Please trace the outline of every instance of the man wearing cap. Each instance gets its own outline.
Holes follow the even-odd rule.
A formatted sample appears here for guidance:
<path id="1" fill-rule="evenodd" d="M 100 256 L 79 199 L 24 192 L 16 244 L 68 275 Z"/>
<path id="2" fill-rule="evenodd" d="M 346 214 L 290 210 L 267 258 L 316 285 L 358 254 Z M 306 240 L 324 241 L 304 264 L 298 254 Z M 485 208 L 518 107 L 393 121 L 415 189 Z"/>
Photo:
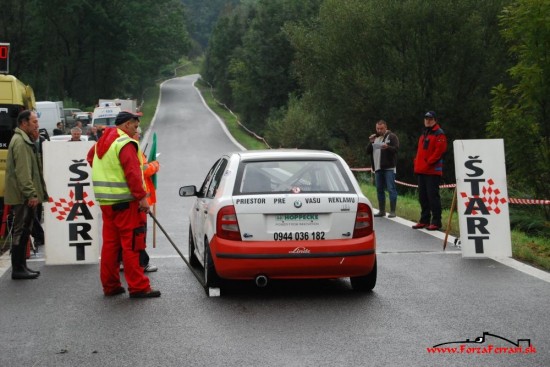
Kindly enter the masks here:
<path id="1" fill-rule="evenodd" d="M 421 207 L 421 216 L 419 222 L 411 227 L 414 229 L 438 230 L 442 227 L 441 212 L 441 201 L 439 191 L 439 187 L 443 170 L 443 156 L 447 148 L 447 142 L 446 135 L 437 122 L 437 114 L 433 111 L 428 111 L 424 116 L 424 132 L 419 139 L 416 156 L 414 160 L 414 173 L 418 175 L 418 180 L 419 200 Z"/>
<path id="2" fill-rule="evenodd" d="M 103 223 L 103 242 L 101 254 L 100 276 L 105 296 L 114 296 L 125 292 L 120 280 L 118 253 L 122 248 L 124 272 L 131 298 L 147 298 L 160 296 L 160 291 L 152 289 L 148 278 L 139 264 L 139 251 L 145 249 L 146 231 L 146 214 L 149 210 L 149 206 L 142 171 L 142 154 L 139 148 L 139 143 L 132 138 L 138 129 L 140 114 L 123 111 L 117 115 L 115 122 L 116 127 L 106 129 L 102 136 L 88 154 L 87 159 L 92 167 L 92 177 L 95 196 L 101 207 Z"/>

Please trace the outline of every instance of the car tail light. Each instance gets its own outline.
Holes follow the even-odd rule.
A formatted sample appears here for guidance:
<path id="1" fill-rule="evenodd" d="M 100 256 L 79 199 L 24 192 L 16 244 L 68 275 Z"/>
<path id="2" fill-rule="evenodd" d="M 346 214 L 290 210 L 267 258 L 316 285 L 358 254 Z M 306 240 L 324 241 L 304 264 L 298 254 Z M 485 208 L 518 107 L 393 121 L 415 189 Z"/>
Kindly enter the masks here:
<path id="1" fill-rule="evenodd" d="M 363 203 L 359 203 L 356 216 L 353 238 L 357 238 L 364 237 L 373 233 L 373 221 L 372 212 L 370 208 L 367 204 Z"/>
<path id="2" fill-rule="evenodd" d="M 234 206 L 227 206 L 220 209 L 217 215 L 217 224 L 216 231 L 218 237 L 224 239 L 237 241 L 241 241 L 241 236 L 237 219 L 236 212 Z"/>

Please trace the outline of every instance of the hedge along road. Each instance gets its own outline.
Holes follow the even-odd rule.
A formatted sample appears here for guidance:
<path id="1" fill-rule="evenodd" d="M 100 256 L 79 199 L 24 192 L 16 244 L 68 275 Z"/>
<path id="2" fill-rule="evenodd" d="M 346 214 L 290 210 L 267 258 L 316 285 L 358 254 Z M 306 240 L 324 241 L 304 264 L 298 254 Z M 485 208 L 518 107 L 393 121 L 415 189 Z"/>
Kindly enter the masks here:
<path id="1" fill-rule="evenodd" d="M 12 281 L 7 270 L 0 279 L 0 366 L 184 366 L 189 365 L 242 366 L 550 366 L 550 333 L 547 310 L 550 291 L 549 283 L 493 260 L 464 260 L 455 247 L 449 246 L 443 253 L 441 240 L 421 231 L 415 231 L 397 221 L 377 217 L 375 224 L 378 241 L 378 283 L 372 294 L 353 293 L 348 280 L 273 282 L 266 289 L 258 289 L 249 283 L 232 284 L 220 297 L 210 299 L 167 240 L 157 230 L 156 248 L 149 248 L 152 262 L 160 271 L 150 274 L 152 284 L 163 292 L 159 299 L 133 300 L 124 295 L 107 299 L 102 296 L 97 265 L 45 266 L 40 254 L 31 264 L 43 273 L 36 281 Z M 193 85 L 197 75 L 169 80 L 162 85 L 158 111 L 152 129 L 158 135 L 161 169 L 158 180 L 157 218 L 183 253 L 187 253 L 188 213 L 192 200 L 178 197 L 178 188 L 185 184 L 199 184 L 220 153 L 238 149 L 227 137 L 219 122 L 205 106 Z M 529 339 L 531 350 L 523 340 L 518 348 L 502 338 L 516 343 L 520 339 Z"/>

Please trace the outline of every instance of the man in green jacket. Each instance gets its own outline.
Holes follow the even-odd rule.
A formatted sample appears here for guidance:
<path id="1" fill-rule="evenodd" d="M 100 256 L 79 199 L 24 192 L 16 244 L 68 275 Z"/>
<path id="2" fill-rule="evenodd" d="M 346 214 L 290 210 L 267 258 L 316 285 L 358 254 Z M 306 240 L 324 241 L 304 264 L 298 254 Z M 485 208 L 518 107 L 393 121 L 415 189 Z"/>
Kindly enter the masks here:
<path id="1" fill-rule="evenodd" d="M 26 251 L 34 220 L 37 206 L 41 203 L 47 201 L 48 197 L 43 177 L 42 166 L 35 142 L 39 136 L 39 126 L 36 111 L 24 110 L 17 117 L 17 127 L 9 144 L 6 167 L 5 188 L 5 204 L 12 206 L 14 215 L 13 226 L 13 234 L 11 254 L 12 270 L 12 279 L 36 279 L 41 272 L 29 269 L 26 264 Z"/>

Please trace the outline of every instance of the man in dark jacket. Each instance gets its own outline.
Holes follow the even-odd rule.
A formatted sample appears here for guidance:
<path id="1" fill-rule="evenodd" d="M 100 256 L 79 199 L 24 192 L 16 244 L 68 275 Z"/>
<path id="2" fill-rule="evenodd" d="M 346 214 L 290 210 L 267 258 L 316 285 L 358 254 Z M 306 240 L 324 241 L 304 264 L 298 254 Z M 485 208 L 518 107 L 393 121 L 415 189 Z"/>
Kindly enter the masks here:
<path id="1" fill-rule="evenodd" d="M 370 143 L 367 148 L 367 152 L 372 155 L 372 168 L 375 172 L 375 181 L 379 206 L 379 212 L 373 216 L 378 217 L 384 217 L 386 213 L 385 189 L 388 191 L 390 200 L 390 212 L 388 217 L 392 218 L 396 216 L 396 211 L 397 191 L 395 182 L 396 172 L 397 154 L 399 147 L 399 142 L 398 137 L 387 128 L 387 123 L 383 120 L 376 122 L 376 133 L 369 137 Z"/>
<path id="2" fill-rule="evenodd" d="M 443 156 L 447 148 L 447 142 L 446 135 L 437 122 L 437 117 L 435 111 L 428 111 L 424 117 L 424 133 L 420 136 L 416 156 L 414 160 L 414 173 L 418 175 L 418 180 L 419 200 L 421 207 L 421 217 L 419 222 L 411 227 L 415 229 L 439 230 L 442 226 L 441 215 L 441 201 L 439 191 L 439 187 L 443 170 Z"/>
<path id="3" fill-rule="evenodd" d="M 47 201 L 48 197 L 42 171 L 42 166 L 35 142 L 39 136 L 37 112 L 26 110 L 18 114 L 17 127 L 9 145 L 6 166 L 5 189 L 5 204 L 12 206 L 14 215 L 12 247 L 11 251 L 12 273 L 12 279 L 33 279 L 38 277 L 40 272 L 28 268 L 26 264 L 26 254 L 27 246 L 35 218 L 38 205 Z"/>

